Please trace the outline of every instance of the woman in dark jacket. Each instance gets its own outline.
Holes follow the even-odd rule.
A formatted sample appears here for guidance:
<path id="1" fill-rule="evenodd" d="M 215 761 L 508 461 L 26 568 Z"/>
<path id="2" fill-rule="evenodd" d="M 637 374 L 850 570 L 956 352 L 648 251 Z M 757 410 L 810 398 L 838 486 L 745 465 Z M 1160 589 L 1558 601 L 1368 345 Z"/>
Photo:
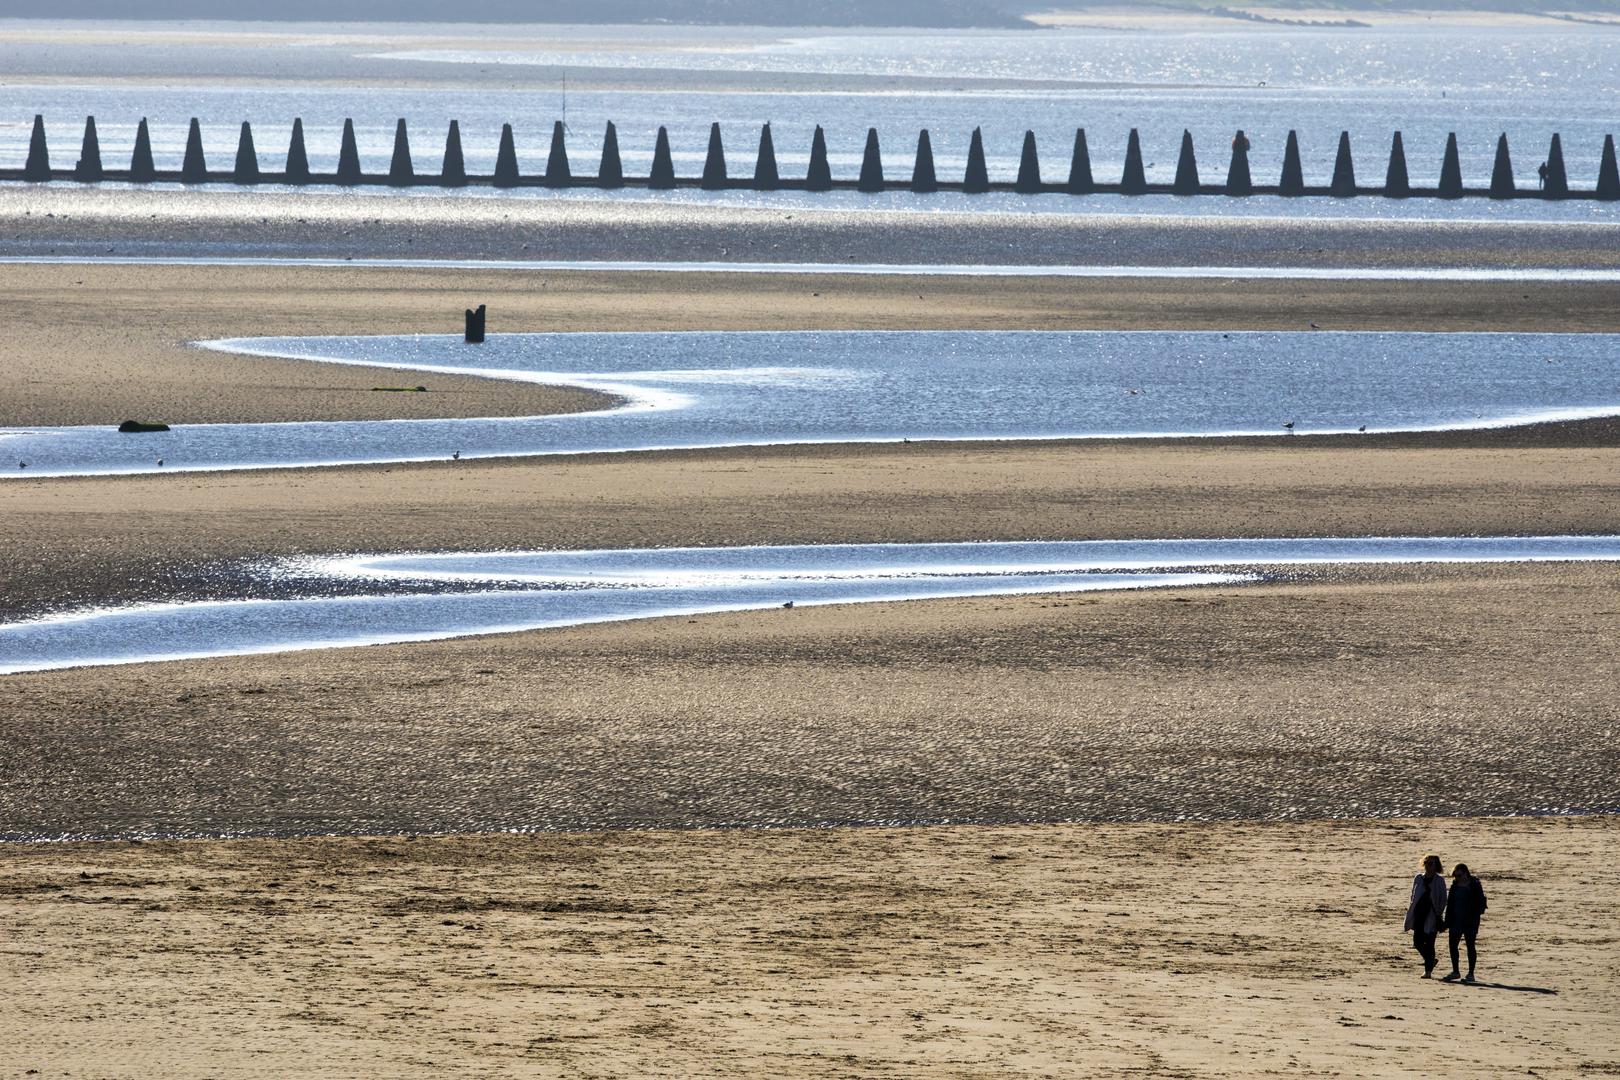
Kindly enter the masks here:
<path id="1" fill-rule="evenodd" d="M 1446 904 L 1445 924 L 1449 929 L 1449 940 L 1452 969 L 1444 981 L 1457 981 L 1459 977 L 1459 941 L 1465 941 L 1468 961 L 1468 973 L 1461 981 L 1472 984 L 1475 980 L 1474 973 L 1477 959 L 1476 942 L 1481 917 L 1488 905 L 1481 882 L 1471 874 L 1466 864 L 1458 863 L 1454 870 L 1452 886 Z"/>

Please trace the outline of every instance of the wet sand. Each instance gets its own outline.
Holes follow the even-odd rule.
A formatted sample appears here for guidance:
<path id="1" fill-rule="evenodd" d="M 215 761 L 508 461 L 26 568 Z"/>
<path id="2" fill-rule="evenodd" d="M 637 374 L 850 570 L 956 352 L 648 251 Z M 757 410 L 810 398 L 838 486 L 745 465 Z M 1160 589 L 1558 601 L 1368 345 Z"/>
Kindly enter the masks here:
<path id="1" fill-rule="evenodd" d="M 826 208 L 840 192 L 815 205 L 759 198 L 751 194 L 638 198 L 538 193 L 506 199 L 418 192 L 408 196 L 354 192 L 142 190 L 0 184 L 0 256 L 298 256 L 336 258 L 427 258 L 637 260 L 749 261 L 758 262 L 1313 267 L 1613 268 L 1620 265 L 1620 223 L 1597 219 L 1568 221 L 1492 220 L 1486 199 L 1465 219 L 1423 219 L 1418 208 L 1391 210 L 1371 199 L 1368 210 L 1408 214 L 1398 219 L 1298 217 L 1294 200 L 1274 200 L 1276 216 L 1264 216 L 1266 200 L 1231 208 L 1222 199 L 1197 200 L 1209 216 L 1194 216 L 1168 196 L 1141 202 L 1122 196 L 1040 196 L 1047 211 L 1029 212 L 1026 196 L 984 196 L 983 210 L 940 213 L 936 202 L 898 192 L 862 197 L 849 209 Z"/>
<path id="2" fill-rule="evenodd" d="M 1615 1025 L 1620 828 L 1602 818 L 1197 826 L 1073 826 L 785 832 L 627 832 L 551 836 L 26 847 L 7 849 L 0 901 L 10 996 L 0 1014 L 0 1060 L 18 1075 L 216 1077 L 356 1076 L 1123 1077 L 1377 1076 L 1592 1077 L 1620 1072 L 1620 1031 Z M 1423 981 L 1400 918 L 1412 868 L 1427 851 L 1472 864 L 1489 889 L 1477 989 Z"/>
<path id="3" fill-rule="evenodd" d="M 1620 1069 L 1612 1022 L 1614 816 L 1534 821 L 1477 815 L 1620 807 L 1615 747 L 1620 589 L 1612 566 L 1400 567 L 1218 589 L 829 607 L 642 622 L 424 644 L 0 678 L 0 820 L 9 836 L 264 833 L 914 821 L 1046 822 L 968 828 L 590 832 L 539 837 L 0 845 L 0 916 L 16 931 L 1 963 L 28 992 L 0 1010 L 0 1062 L 16 1071 L 103 1076 L 111 1060 L 170 1077 L 476 1073 L 541 1075 L 1392 1075 L 1600 1075 Z M 0 484 L 0 594 L 7 606 L 210 590 L 198 562 L 330 549 L 1208 535 L 1620 532 L 1620 424 L 1600 422 L 1511 431 L 1354 439 L 853 446 Z M 325 328 L 452 330 L 467 303 L 490 301 L 493 329 L 936 325 L 1616 330 L 1615 287 L 1177 282 L 720 279 L 335 271 L 5 267 L 5 304 L 61 305 L 60 275 L 78 275 L 127 312 L 179 297 L 127 352 L 199 417 L 265 418 L 259 365 L 183 348 L 194 337 L 236 333 L 263 296 Z M 1428 850 L 1473 863 L 1492 887 L 1484 976 L 1555 993 L 1455 989 L 1419 981 L 1398 918 L 1411 866 Z M 29 405 L 63 422 L 108 422 L 123 411 L 69 367 Z M 351 373 L 300 366 L 294 408 L 351 416 Z M 16 355 L 62 357 L 64 338 L 28 329 Z M 522 410 L 507 385 L 469 383 L 492 404 Z"/>

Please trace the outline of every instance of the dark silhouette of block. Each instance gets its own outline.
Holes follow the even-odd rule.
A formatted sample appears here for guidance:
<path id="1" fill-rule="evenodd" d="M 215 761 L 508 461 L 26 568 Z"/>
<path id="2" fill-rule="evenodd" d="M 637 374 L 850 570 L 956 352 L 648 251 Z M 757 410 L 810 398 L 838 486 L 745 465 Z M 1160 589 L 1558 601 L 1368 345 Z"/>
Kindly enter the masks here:
<path id="1" fill-rule="evenodd" d="M 1559 133 L 1553 133 L 1546 162 L 1546 174 L 1543 190 L 1544 197 L 1554 199 L 1566 198 L 1569 193 L 1567 174 L 1561 144 L 1561 139 Z"/>
<path id="2" fill-rule="evenodd" d="M 181 180 L 185 183 L 205 182 L 208 178 L 198 118 L 191 118 L 181 172 Z"/>
<path id="3" fill-rule="evenodd" d="M 774 147 L 774 142 L 769 123 L 762 125 L 752 186 L 757 190 L 775 190 L 779 187 L 780 179 Z"/>
<path id="4" fill-rule="evenodd" d="M 570 186 L 572 182 L 571 170 L 566 148 L 564 123 L 555 120 L 544 180 L 545 187 L 563 187 Z"/>
<path id="5" fill-rule="evenodd" d="M 938 190 L 937 177 L 931 143 L 931 138 L 927 128 L 919 131 L 913 174 L 909 188 L 916 193 L 932 193 Z"/>
<path id="6" fill-rule="evenodd" d="M 1126 156 L 1121 183 L 1121 193 L 1128 195 L 1140 195 L 1146 193 L 1147 188 L 1139 135 L 1137 129 L 1131 128 L 1128 138 Z"/>
<path id="7" fill-rule="evenodd" d="M 1605 136 L 1596 191 L 1596 198 L 1609 201 L 1620 200 L 1620 169 L 1617 163 L 1613 134 Z"/>
<path id="8" fill-rule="evenodd" d="M 361 183 L 363 176 L 352 119 L 345 118 L 335 181 L 340 185 L 351 186 Z"/>
<path id="9" fill-rule="evenodd" d="M 131 419 L 127 419 L 118 426 L 117 431 L 121 433 L 156 433 L 167 432 L 171 430 L 169 425 L 158 422 L 144 422 Z"/>
<path id="10" fill-rule="evenodd" d="M 1066 189 L 1069 194 L 1089 194 L 1095 192 L 1095 185 L 1093 177 L 1086 135 L 1084 128 L 1077 128 L 1071 159 L 1071 164 Z"/>
<path id="11" fill-rule="evenodd" d="M 257 184 L 260 180 L 260 173 L 254 140 L 249 122 L 244 121 L 241 127 L 238 146 L 233 171 L 233 182 L 244 185 Z"/>
<path id="12" fill-rule="evenodd" d="M 884 180 L 878 134 L 876 128 L 869 128 L 866 140 L 862 164 L 857 184 L 858 190 L 865 193 L 878 193 L 884 191 Z"/>
<path id="13" fill-rule="evenodd" d="M 1279 195 L 1289 197 L 1303 196 L 1305 192 L 1302 166 L 1297 134 L 1294 130 L 1290 130 L 1286 139 L 1284 161 L 1279 184 Z"/>
<path id="14" fill-rule="evenodd" d="M 1515 185 L 1506 135 L 1502 133 L 1499 137 L 1496 150 L 1492 176 L 1489 192 L 1489 196 L 1494 199 L 1512 198 L 1515 194 Z"/>
<path id="15" fill-rule="evenodd" d="M 515 141 L 511 124 L 503 124 L 493 181 L 495 187 L 508 188 L 517 186 L 521 180 L 515 147 Z"/>
<path id="16" fill-rule="evenodd" d="M 1388 198 L 1407 198 L 1410 194 L 1410 187 L 1408 169 L 1404 149 L 1402 133 L 1397 131 L 1393 133 L 1390 156 L 1383 193 Z"/>
<path id="17" fill-rule="evenodd" d="M 486 330 L 486 305 L 480 304 L 476 310 L 470 309 L 465 309 L 465 319 L 464 342 L 470 344 L 479 344 L 485 342 Z"/>
<path id="18" fill-rule="evenodd" d="M 103 179 L 103 170 L 95 121 L 93 116 L 87 116 L 80 158 L 75 165 L 74 180 L 85 183 L 97 182 Z"/>
<path id="19" fill-rule="evenodd" d="M 130 181 L 138 183 L 146 183 L 155 180 L 155 168 L 152 156 L 150 136 L 147 119 L 143 117 L 138 124 L 130 167 Z"/>
<path id="20" fill-rule="evenodd" d="M 440 186 L 451 187 L 463 187 L 468 183 L 458 120 L 452 119 L 449 123 L 439 180 Z"/>
<path id="21" fill-rule="evenodd" d="M 388 178 L 390 185 L 397 186 L 409 186 L 415 182 L 414 165 L 411 154 L 406 121 L 403 117 L 397 120 L 395 137 Z"/>
<path id="22" fill-rule="evenodd" d="M 1437 193 L 1439 198 L 1450 199 L 1462 198 L 1464 192 L 1460 166 L 1460 160 L 1456 136 L 1454 132 L 1448 135 Z"/>
<path id="23" fill-rule="evenodd" d="M 1357 194 L 1357 188 L 1352 157 L 1350 139 L 1347 131 L 1341 131 L 1330 188 L 1330 194 L 1335 197 L 1351 197 Z"/>
<path id="24" fill-rule="evenodd" d="M 304 134 L 301 118 L 294 119 L 286 164 L 285 175 L 286 183 L 294 185 L 307 185 L 311 179 Z"/>
<path id="25" fill-rule="evenodd" d="M 824 132 L 821 126 L 817 124 L 813 135 L 811 152 L 806 181 L 806 190 L 820 192 L 831 190 L 832 181 Z"/>
<path id="26" fill-rule="evenodd" d="M 602 156 L 597 175 L 597 186 L 604 189 L 619 188 L 624 185 L 624 176 L 615 123 L 608 121 L 605 130 Z"/>
<path id="27" fill-rule="evenodd" d="M 1184 129 L 1177 166 L 1177 171 L 1173 187 L 1173 193 L 1179 195 L 1198 195 L 1200 184 L 1193 142 L 1190 131 Z"/>
<path id="28" fill-rule="evenodd" d="M 1042 187 L 1042 183 L 1036 138 L 1032 130 L 1026 130 L 1022 146 L 1019 170 L 1015 183 L 1015 191 L 1026 194 L 1040 193 Z"/>
<path id="29" fill-rule="evenodd" d="M 989 191 L 989 182 L 981 129 L 976 127 L 972 134 L 964 178 L 963 190 L 967 193 L 984 193 Z"/>
<path id="30" fill-rule="evenodd" d="M 1224 192 L 1229 196 L 1250 196 L 1253 191 L 1252 175 L 1248 155 L 1250 143 L 1244 131 L 1239 128 L 1232 139 L 1231 158 Z"/>
<path id="31" fill-rule="evenodd" d="M 656 137 L 654 157 L 648 186 L 653 189 L 671 189 L 675 187 L 675 177 L 669 140 L 666 128 L 660 125 Z"/>
<path id="32" fill-rule="evenodd" d="M 51 179 L 51 170 L 45 129 L 42 115 L 36 114 L 33 124 L 29 151 L 24 170 L 24 180 L 34 182 L 43 182 Z"/>
<path id="33" fill-rule="evenodd" d="M 708 190 L 722 189 L 727 186 L 727 172 L 720 126 L 717 122 L 711 124 L 705 164 L 700 183 L 701 188 Z"/>

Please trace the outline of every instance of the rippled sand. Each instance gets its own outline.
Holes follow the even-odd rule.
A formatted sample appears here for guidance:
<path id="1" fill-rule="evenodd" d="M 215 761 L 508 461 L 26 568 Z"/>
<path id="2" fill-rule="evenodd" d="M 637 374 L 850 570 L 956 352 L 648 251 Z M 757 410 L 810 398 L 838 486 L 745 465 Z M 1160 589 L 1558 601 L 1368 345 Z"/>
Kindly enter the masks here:
<path id="1" fill-rule="evenodd" d="M 1613 1022 L 1620 831 L 1612 819 L 1470 820 L 1283 825 L 1045 827 L 670 833 L 35 847 L 7 852 L 0 915 L 11 932 L 3 961 L 16 992 L 0 1013 L 0 1063 L 19 1074 L 102 1076 L 112 1071 L 180 1078 L 386 1075 L 1095 1077 L 1386 1076 L 1601 1076 L 1620 1068 L 1620 1033 Z M 1422 981 L 1399 920 L 1412 866 L 1429 850 L 1472 864 L 1490 889 L 1478 989 Z"/>

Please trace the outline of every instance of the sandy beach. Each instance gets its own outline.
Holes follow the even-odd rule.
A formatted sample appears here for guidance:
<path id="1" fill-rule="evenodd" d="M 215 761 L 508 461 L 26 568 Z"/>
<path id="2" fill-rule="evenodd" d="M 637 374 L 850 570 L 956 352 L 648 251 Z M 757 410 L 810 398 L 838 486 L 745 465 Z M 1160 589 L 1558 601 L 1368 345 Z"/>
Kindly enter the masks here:
<path id="1" fill-rule="evenodd" d="M 1344 1076 L 1595 1077 L 1620 1073 L 1620 1036 L 1613 1022 L 1619 836 L 1611 819 L 1474 819 L 1286 825 L 1171 825 L 599 833 L 575 835 L 40 846 L 7 850 L 0 904 L 8 987 L 29 987 L 0 1010 L 1 1060 L 19 1076 L 349 1076 L 1128 1077 Z M 1429 850 L 1471 862 L 1490 888 L 1477 988 L 1424 982 L 1399 920 L 1412 868 Z"/>
<path id="2" fill-rule="evenodd" d="M 66 1076 L 613 1075 L 1604 1075 L 1620 1072 L 1614 1025 L 1613 817 L 1503 817 L 1620 808 L 1614 740 L 1620 598 L 1612 566 L 1553 564 L 1317 572 L 1235 587 L 864 605 L 648 621 L 435 643 L 50 673 L 0 678 L 0 831 L 11 837 L 259 834 L 278 840 L 0 844 L 0 915 L 15 931 L 0 963 L 4 1068 Z M 1098 537 L 1620 533 L 1620 423 L 1595 421 L 1506 431 L 1365 437 L 832 446 L 0 483 L 0 604 L 10 616 L 61 604 L 228 592 L 233 561 L 345 550 Z M 0 270 L 15 390 L 0 401 L 0 424 L 113 423 L 131 414 L 184 422 L 540 412 L 593 406 L 590 396 L 477 379 L 433 380 L 428 394 L 373 393 L 368 387 L 421 376 L 236 358 L 189 347 L 195 339 L 250 334 L 455 332 L 463 306 L 489 302 L 492 331 L 773 327 L 1278 328 L 1614 331 L 1620 290 L 1606 285 L 1070 280 L 878 279 L 272 268 L 9 266 Z M 1481 991 L 1421 983 L 1398 917 L 1411 869 L 1428 849 L 1472 863 L 1493 890 Z M 690 826 L 852 823 L 983 822 L 921 828 L 681 829 Z M 533 836 L 483 835 L 504 828 L 582 830 Z"/>

